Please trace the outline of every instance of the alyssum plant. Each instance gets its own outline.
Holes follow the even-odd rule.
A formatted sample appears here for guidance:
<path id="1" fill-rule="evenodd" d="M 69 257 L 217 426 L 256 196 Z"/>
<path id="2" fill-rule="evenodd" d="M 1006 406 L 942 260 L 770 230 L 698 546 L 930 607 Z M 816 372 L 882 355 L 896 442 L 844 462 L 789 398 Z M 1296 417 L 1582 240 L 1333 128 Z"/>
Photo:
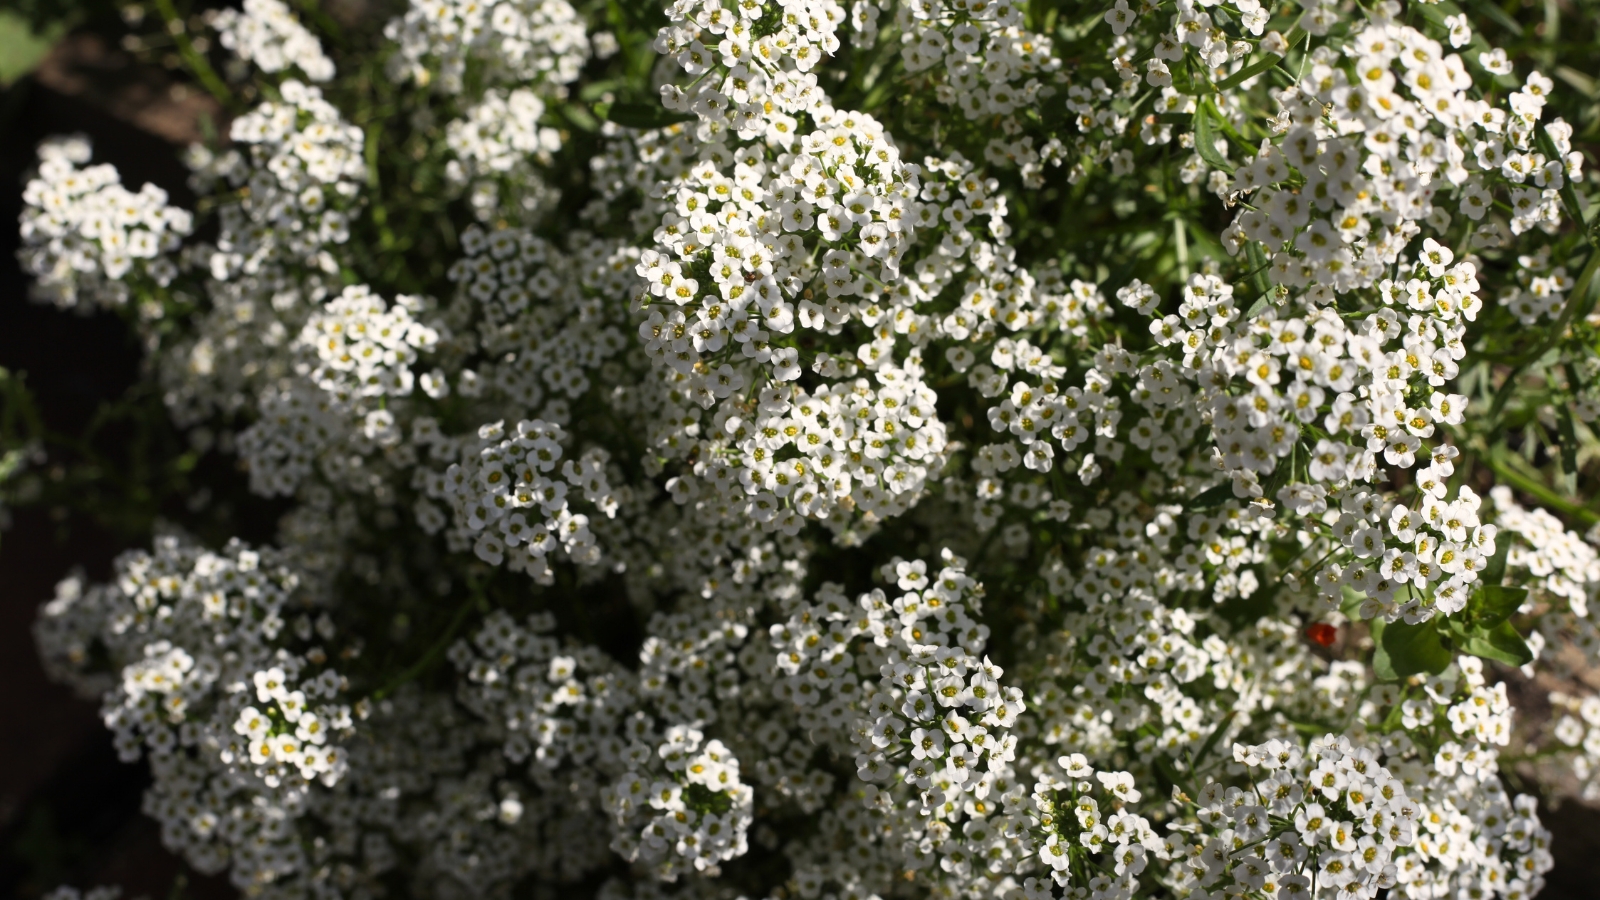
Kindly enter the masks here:
<path id="1" fill-rule="evenodd" d="M 1439 2 L 1119 0 L 1114 5 L 975 0 L 679 0 L 664 10 L 629 0 L 416 0 L 371 30 L 273 0 L 190 21 L 159 0 L 149 46 L 168 46 L 228 114 L 216 141 L 191 149 L 193 212 L 151 186 L 133 192 L 77 138 L 47 143 L 25 195 L 23 260 L 45 301 L 121 313 L 147 347 L 145 377 L 196 454 L 228 457 L 282 516 L 272 546 L 208 543 L 171 518 L 102 585 L 69 578 L 39 614 L 37 640 L 51 673 L 99 699 L 119 752 L 154 771 L 145 808 L 188 862 L 260 897 L 1237 898 L 1532 898 L 1553 862 L 1533 795 L 1600 797 L 1600 699 L 1580 686 L 1600 647 L 1589 605 L 1600 588 L 1590 477 L 1600 377 L 1596 233 L 1588 229 L 1578 95 L 1481 36 L 1504 23 Z M 10 484 L 28 483 L 34 434 L 7 418 Z"/>

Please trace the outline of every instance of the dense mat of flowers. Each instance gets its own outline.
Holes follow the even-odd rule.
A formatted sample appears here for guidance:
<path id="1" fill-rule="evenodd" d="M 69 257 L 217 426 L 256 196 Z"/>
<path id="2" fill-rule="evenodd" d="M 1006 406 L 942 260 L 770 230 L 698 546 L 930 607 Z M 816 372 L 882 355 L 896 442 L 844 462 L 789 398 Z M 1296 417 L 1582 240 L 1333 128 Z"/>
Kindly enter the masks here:
<path id="1" fill-rule="evenodd" d="M 47 142 L 24 196 L 22 257 L 44 302 L 125 313 L 148 349 L 145 376 L 197 453 L 223 456 L 278 523 L 271 546 L 211 545 L 175 520 L 98 585 L 74 575 L 40 611 L 35 635 L 50 674 L 98 700 L 122 758 L 150 761 L 147 804 L 168 847 L 253 896 L 296 898 L 591 896 L 621 898 L 1533 898 L 1554 862 L 1535 796 L 1600 799 L 1600 700 L 1579 677 L 1599 656 L 1600 554 L 1586 495 L 1600 393 L 1596 244 L 1581 218 L 1588 174 L 1549 77 L 1493 47 L 1453 4 L 1192 2 L 1038 8 L 1006 0 L 678 0 L 667 7 L 540 0 L 414 0 L 363 44 L 277 0 L 252 0 L 211 20 L 225 79 L 190 52 L 231 112 L 225 138 L 188 151 L 198 219 L 156 187 L 132 191 L 76 137 Z M 393 231 L 408 202 L 425 211 L 413 226 L 446 256 L 431 259 Z"/>

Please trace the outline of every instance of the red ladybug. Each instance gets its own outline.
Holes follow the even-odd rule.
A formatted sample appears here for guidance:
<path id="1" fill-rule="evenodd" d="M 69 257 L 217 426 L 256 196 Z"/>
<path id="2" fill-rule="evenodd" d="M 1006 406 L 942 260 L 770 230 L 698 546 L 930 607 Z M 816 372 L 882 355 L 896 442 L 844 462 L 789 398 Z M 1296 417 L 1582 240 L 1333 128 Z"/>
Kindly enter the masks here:
<path id="1" fill-rule="evenodd" d="M 1336 626 L 1323 622 L 1310 624 L 1305 630 L 1305 635 L 1312 642 L 1323 647 L 1331 646 L 1337 638 L 1338 630 Z"/>

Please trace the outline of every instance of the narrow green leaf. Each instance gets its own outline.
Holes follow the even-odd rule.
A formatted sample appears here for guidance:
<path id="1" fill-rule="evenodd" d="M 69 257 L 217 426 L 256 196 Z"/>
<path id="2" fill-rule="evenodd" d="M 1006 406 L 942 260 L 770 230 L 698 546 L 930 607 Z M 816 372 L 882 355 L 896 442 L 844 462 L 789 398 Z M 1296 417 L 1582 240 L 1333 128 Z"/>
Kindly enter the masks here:
<path id="1" fill-rule="evenodd" d="M 1594 97 L 1598 92 L 1595 78 L 1570 66 L 1562 65 L 1556 67 L 1555 75 L 1588 97 Z"/>
<path id="2" fill-rule="evenodd" d="M 1341 612 L 1351 619 L 1358 619 L 1357 615 L 1360 606 L 1367 598 L 1365 594 L 1356 591 L 1346 586 L 1341 587 L 1342 599 L 1340 606 Z"/>
<path id="3" fill-rule="evenodd" d="M 1235 716 L 1235 711 L 1230 711 L 1215 725 L 1211 733 L 1196 755 L 1191 759 L 1189 769 L 1192 775 L 1205 759 L 1215 746 L 1222 736 L 1227 726 Z"/>
<path id="4" fill-rule="evenodd" d="M 1292 447 L 1290 455 L 1279 460 L 1273 472 L 1262 484 L 1263 494 L 1266 498 L 1275 502 L 1278 492 L 1293 479 L 1297 467 L 1303 455 L 1300 443 L 1296 442 Z"/>
<path id="5" fill-rule="evenodd" d="M 1194 117 L 1194 141 L 1196 151 L 1207 165 L 1229 174 L 1237 167 L 1217 149 L 1217 142 L 1222 139 L 1223 133 L 1220 128 L 1220 115 L 1208 100 L 1203 100 L 1198 104 Z"/>
<path id="6" fill-rule="evenodd" d="M 588 110 L 578 104 L 564 104 L 558 107 L 560 113 L 571 125 L 585 132 L 593 132 L 599 129 L 601 123 Z"/>
<path id="7" fill-rule="evenodd" d="M 1481 583 L 1487 586 L 1500 584 L 1504 578 L 1512 535 L 1508 533 L 1502 536 L 1497 536 L 1497 544 L 1495 553 L 1491 556 L 1480 578 Z"/>
<path id="8" fill-rule="evenodd" d="M 1191 500 L 1189 505 L 1191 509 L 1207 509 L 1219 506 L 1230 499 L 1234 499 L 1231 479 L 1212 487 L 1201 493 Z"/>
<path id="9" fill-rule="evenodd" d="M 1372 663 L 1375 675 L 1379 681 L 1391 682 L 1399 680 L 1400 676 L 1396 672 L 1389 654 L 1384 645 L 1383 636 L 1386 629 L 1386 623 L 1381 619 L 1375 618 L 1369 622 L 1369 628 L 1374 644 Z"/>
<path id="10" fill-rule="evenodd" d="M 1563 404 L 1557 406 L 1558 429 L 1560 440 L 1560 458 L 1563 472 L 1569 476 L 1577 474 L 1577 453 L 1579 444 L 1576 434 L 1575 426 L 1570 406 Z"/>
<path id="11" fill-rule="evenodd" d="M 1404 711 L 1403 703 L 1410 691 L 1409 686 L 1396 700 L 1382 721 L 1377 730 L 1381 732 L 1389 732 L 1401 727 Z"/>
<path id="12" fill-rule="evenodd" d="M 1246 315 L 1247 319 L 1253 318 L 1267 307 L 1262 303 L 1271 304 L 1271 284 L 1266 271 L 1270 264 L 1261 244 L 1256 241 L 1247 241 L 1245 248 L 1246 255 L 1250 268 L 1250 276 L 1253 284 L 1262 295 L 1250 308 Z"/>
<path id="13" fill-rule="evenodd" d="M 1520 38 L 1524 31 L 1523 26 L 1494 3 L 1487 0 L 1476 0 L 1472 4 L 1473 10 L 1492 20 Z"/>
<path id="14" fill-rule="evenodd" d="M 1217 91 L 1225 91 L 1235 87 L 1252 77 L 1268 70 L 1281 61 L 1283 57 L 1276 55 L 1268 55 L 1262 59 L 1242 69 L 1215 85 Z"/>
<path id="15" fill-rule="evenodd" d="M 1172 761 L 1163 756 L 1156 756 L 1155 761 L 1155 766 L 1160 773 L 1188 797 L 1194 789 L 1187 779 L 1178 772 Z"/>
<path id="16" fill-rule="evenodd" d="M 608 92 L 613 93 L 621 92 L 627 85 L 623 79 L 608 79 L 584 85 L 578 92 L 579 99 L 586 102 L 593 102 L 598 100 Z"/>
<path id="17" fill-rule="evenodd" d="M 675 113 L 658 104 L 654 104 L 628 101 L 619 101 L 612 104 L 606 114 L 607 120 L 625 127 L 644 129 L 651 129 L 664 127 L 677 123 L 691 120 L 695 118 L 692 114 Z"/>

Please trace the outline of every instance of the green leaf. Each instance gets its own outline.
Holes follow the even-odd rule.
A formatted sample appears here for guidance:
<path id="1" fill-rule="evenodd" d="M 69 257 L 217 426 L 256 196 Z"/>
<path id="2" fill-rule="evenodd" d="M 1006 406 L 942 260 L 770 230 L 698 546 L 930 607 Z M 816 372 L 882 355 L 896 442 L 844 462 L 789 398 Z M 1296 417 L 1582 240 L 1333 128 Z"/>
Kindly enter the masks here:
<path id="1" fill-rule="evenodd" d="M 1302 722 L 1290 720 L 1289 723 L 1295 730 L 1298 733 L 1308 737 L 1319 737 L 1329 733 L 1333 730 L 1331 727 L 1322 725 L 1312 722 Z"/>
<path id="2" fill-rule="evenodd" d="M 1239 85 L 1250 78 L 1268 70 L 1281 61 L 1283 57 L 1276 55 L 1268 55 L 1262 59 L 1242 69 L 1215 85 L 1217 91 L 1226 91 Z"/>
<path id="3" fill-rule="evenodd" d="M 662 128 L 677 123 L 693 120 L 695 116 L 691 114 L 682 114 L 673 112 L 658 104 L 624 101 L 617 101 L 611 105 L 606 114 L 607 120 L 625 127 L 644 129 Z"/>
<path id="4" fill-rule="evenodd" d="M 1234 499 L 1232 481 L 1229 479 L 1204 491 L 1192 499 L 1189 503 L 1190 509 L 1207 509 L 1219 506 L 1230 499 Z"/>
<path id="5" fill-rule="evenodd" d="M 33 70 L 44 58 L 57 38 L 66 30 L 64 23 L 53 23 L 42 33 L 35 32 L 23 16 L 10 10 L 0 11 L 0 87 L 5 87 Z"/>
<path id="6" fill-rule="evenodd" d="M 1504 535 L 1497 535 L 1497 544 L 1496 551 L 1491 557 L 1482 574 L 1480 580 L 1485 586 L 1498 585 L 1503 581 L 1506 569 L 1509 549 L 1512 538 L 1509 532 Z"/>
<path id="7" fill-rule="evenodd" d="M 1188 782 L 1177 770 L 1173 763 L 1163 756 L 1156 756 L 1155 761 L 1155 767 L 1171 784 L 1179 788 L 1187 797 L 1193 789 Z"/>
<path id="8" fill-rule="evenodd" d="M 1279 460 L 1273 471 L 1262 484 L 1263 496 L 1275 503 L 1278 492 L 1293 479 L 1304 458 L 1309 456 L 1309 451 L 1303 454 L 1300 442 L 1296 442 L 1293 446 L 1289 455 Z"/>
<path id="9" fill-rule="evenodd" d="M 1379 681 L 1396 681 L 1400 678 L 1396 673 L 1389 655 L 1383 644 L 1383 636 L 1386 629 L 1386 623 L 1381 619 L 1374 619 L 1369 622 L 1369 627 L 1374 646 L 1372 665 L 1376 676 Z"/>
<path id="10" fill-rule="evenodd" d="M 1205 759 L 1221 738 L 1227 726 L 1236 715 L 1236 711 L 1230 710 L 1214 727 L 1212 731 L 1196 755 L 1189 760 L 1189 773 L 1194 773 L 1198 767 Z"/>
<path id="11" fill-rule="evenodd" d="M 1497 585 L 1485 585 L 1475 594 L 1471 606 L 1475 623 L 1484 628 L 1492 628 L 1508 620 L 1520 607 L 1526 599 L 1528 591 L 1524 588 L 1514 588 Z"/>
<path id="12" fill-rule="evenodd" d="M 1376 646 L 1373 661 L 1374 669 L 1380 680 L 1398 680 L 1422 673 L 1437 674 L 1449 666 L 1453 658 L 1452 652 L 1444 646 L 1436 626 L 1432 621 L 1414 624 L 1397 621 L 1385 624 L 1373 623 L 1374 638 Z"/>
<path id="13" fill-rule="evenodd" d="M 1404 708 L 1403 704 L 1412 689 L 1408 686 L 1404 691 L 1395 701 L 1377 729 L 1380 732 L 1389 732 L 1401 727 Z"/>
<path id="14" fill-rule="evenodd" d="M 1228 160 L 1216 147 L 1217 142 L 1222 139 L 1220 115 L 1208 100 L 1203 100 L 1198 104 L 1194 117 L 1195 137 L 1194 141 L 1196 151 L 1206 164 L 1230 175 L 1237 166 Z"/>
<path id="15" fill-rule="evenodd" d="M 625 80 L 620 79 L 609 79 L 584 85 L 578 92 L 578 98 L 583 101 L 593 103 L 599 100 L 607 93 L 617 93 L 623 91 L 626 86 Z"/>
<path id="16" fill-rule="evenodd" d="M 558 107 L 560 115 L 575 127 L 583 131 L 590 132 L 597 131 L 601 123 L 585 108 L 576 104 L 563 104 Z"/>
<path id="17" fill-rule="evenodd" d="M 1367 598 L 1365 594 L 1354 590 L 1347 586 L 1341 586 L 1342 600 L 1340 606 L 1341 612 L 1351 619 L 1357 619 L 1360 606 Z"/>
<path id="18" fill-rule="evenodd" d="M 1584 95 L 1592 98 L 1598 93 L 1596 80 L 1591 76 L 1569 66 L 1565 65 L 1558 65 L 1555 70 L 1556 76 L 1566 82 Z"/>
<path id="19" fill-rule="evenodd" d="M 1245 319 L 1252 319 L 1271 304 L 1271 284 L 1266 271 L 1270 264 L 1260 243 L 1256 241 L 1247 241 L 1245 248 L 1246 255 L 1251 271 L 1250 276 L 1253 284 L 1261 294 L 1246 314 Z"/>
<path id="20" fill-rule="evenodd" d="M 1465 653 L 1519 667 L 1530 663 L 1533 659 L 1533 654 L 1523 637 L 1509 621 L 1503 621 L 1493 628 L 1477 628 L 1468 634 L 1464 640 L 1459 640 L 1460 649 Z"/>
<path id="21" fill-rule="evenodd" d="M 1524 32 L 1523 26 L 1494 3 L 1483 0 L 1475 0 L 1472 5 L 1474 11 L 1492 20 L 1515 35 L 1521 37 Z"/>
<path id="22" fill-rule="evenodd" d="M 1577 453 L 1579 444 L 1570 405 L 1560 404 L 1557 409 L 1558 429 L 1560 440 L 1560 456 L 1563 473 L 1570 476 L 1577 474 Z"/>

